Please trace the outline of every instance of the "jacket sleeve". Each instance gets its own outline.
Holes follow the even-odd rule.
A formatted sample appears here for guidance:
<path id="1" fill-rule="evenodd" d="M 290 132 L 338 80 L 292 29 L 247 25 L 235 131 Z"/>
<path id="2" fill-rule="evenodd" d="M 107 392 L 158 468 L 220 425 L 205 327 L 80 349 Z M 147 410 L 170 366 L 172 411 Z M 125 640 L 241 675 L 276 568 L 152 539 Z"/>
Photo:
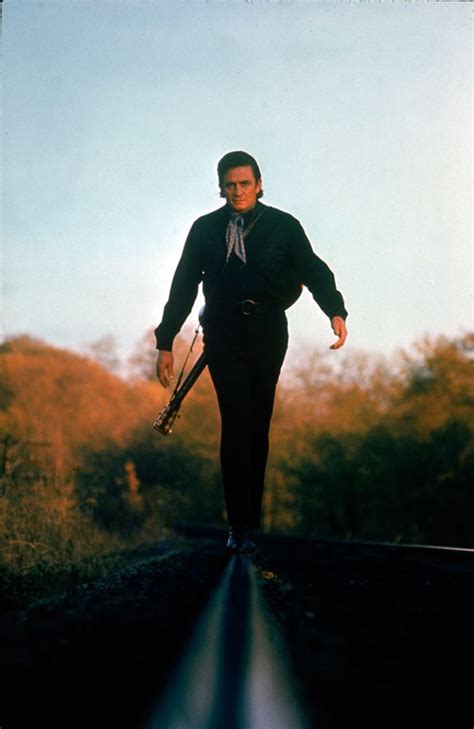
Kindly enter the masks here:
<path id="1" fill-rule="evenodd" d="M 199 239 L 196 221 L 191 228 L 186 240 L 183 251 L 173 278 L 168 300 L 164 308 L 162 321 L 154 331 L 156 339 L 156 349 L 171 351 L 174 339 L 182 327 L 192 308 L 196 298 L 199 284 L 202 278 L 202 274 L 199 257 L 198 245 Z"/>
<path id="2" fill-rule="evenodd" d="M 293 218 L 292 232 L 290 238 L 290 253 L 294 268 L 302 283 L 308 288 L 316 302 L 325 314 L 331 319 L 335 316 L 339 316 L 345 319 L 348 315 L 342 295 L 337 289 L 334 274 L 326 263 L 315 254 L 302 226 L 297 220 Z"/>

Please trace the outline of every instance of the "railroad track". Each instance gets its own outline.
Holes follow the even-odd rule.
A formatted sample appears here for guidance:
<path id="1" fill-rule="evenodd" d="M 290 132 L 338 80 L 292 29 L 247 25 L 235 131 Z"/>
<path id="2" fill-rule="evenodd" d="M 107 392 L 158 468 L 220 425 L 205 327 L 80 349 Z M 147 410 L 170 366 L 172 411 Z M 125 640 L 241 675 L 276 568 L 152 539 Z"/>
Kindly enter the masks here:
<path id="1" fill-rule="evenodd" d="M 43 722 L 53 729 L 114 726 L 119 729 L 335 729 L 406 729 L 441 726 L 451 729 L 472 729 L 474 718 L 470 672 L 465 668 L 474 654 L 474 550 L 439 547 L 302 539 L 262 534 L 256 556 L 226 556 L 223 552 L 224 530 L 186 526 L 177 539 L 131 556 L 130 565 L 103 581 L 56 600 L 4 617 L 2 622 L 0 668 L 4 696 L 0 712 L 1 727 L 24 729 Z M 75 710 L 65 717 L 61 704 L 50 699 L 51 689 Z M 31 699 L 20 703 L 14 698 L 19 691 Z"/>
<path id="2" fill-rule="evenodd" d="M 474 597 L 474 550 L 440 546 L 305 539 L 264 535 L 259 539 L 260 553 L 255 560 L 248 557 L 233 557 L 162 700 L 156 706 L 145 729 L 299 729 L 303 727 L 420 727 L 439 720 L 451 729 L 474 727 L 474 702 L 470 701 L 462 664 L 462 652 L 468 658 L 474 645 L 472 627 L 469 632 L 469 609 L 462 601 Z M 305 582 L 316 581 L 316 589 L 309 596 L 324 614 L 326 594 L 339 590 L 341 604 L 334 611 L 342 616 L 334 634 L 334 618 L 322 622 L 318 637 L 321 655 L 313 655 L 306 666 L 307 700 L 315 687 L 320 695 L 309 711 L 289 667 L 304 661 L 314 636 L 309 633 L 291 657 L 275 620 L 271 618 L 257 581 L 254 561 L 271 579 L 276 609 L 287 613 L 288 620 L 301 621 L 302 606 L 292 594 L 305 592 Z M 223 538 L 223 531 L 184 525 L 179 530 L 191 538 Z M 301 639 L 307 625 L 314 631 L 314 613 L 306 610 L 302 628 L 289 628 L 288 640 Z M 288 573 L 297 579 L 295 564 L 305 579 L 299 584 L 290 584 Z M 340 658 L 341 644 L 349 633 L 348 656 Z M 335 664 L 327 673 L 337 675 L 326 681 L 326 664 Z M 384 644 L 392 665 L 385 666 Z M 352 661 L 359 667 L 352 670 L 346 664 Z M 314 662 L 314 680 L 308 676 Z M 456 640 L 461 652 L 456 655 Z"/>
<path id="3" fill-rule="evenodd" d="M 255 570 L 248 555 L 233 555 L 230 560 L 220 583 L 199 622 L 185 654 L 162 699 L 152 713 L 146 729 L 310 729 L 289 666 L 285 646 L 263 603 L 257 584 Z"/>

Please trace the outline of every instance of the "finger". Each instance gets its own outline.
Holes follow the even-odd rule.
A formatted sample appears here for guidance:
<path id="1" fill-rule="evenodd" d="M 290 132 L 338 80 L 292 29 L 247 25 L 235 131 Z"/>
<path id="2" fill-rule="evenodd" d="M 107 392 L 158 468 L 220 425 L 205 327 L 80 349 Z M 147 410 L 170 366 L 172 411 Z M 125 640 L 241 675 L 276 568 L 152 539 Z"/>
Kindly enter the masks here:
<path id="1" fill-rule="evenodd" d="M 330 350 L 331 349 L 335 350 L 341 348 L 344 344 L 347 336 L 347 332 L 343 331 L 339 337 L 339 338 L 334 344 L 330 346 Z"/>
<path id="2" fill-rule="evenodd" d="M 162 368 L 159 362 L 157 362 L 156 369 L 156 374 L 157 378 L 162 386 L 163 384 L 162 379 L 163 377 Z"/>
<path id="3" fill-rule="evenodd" d="M 158 377 L 160 382 L 163 387 L 167 388 L 169 385 L 169 381 L 166 367 L 162 365 L 160 365 L 158 369 Z"/>
<path id="4" fill-rule="evenodd" d="M 174 376 L 172 368 L 168 363 L 164 368 L 163 374 L 163 378 L 165 383 L 164 387 L 169 387 L 170 383 L 174 378 Z"/>
<path id="5" fill-rule="evenodd" d="M 338 325 L 334 330 L 335 334 L 338 336 L 338 340 L 330 346 L 330 349 L 338 349 L 343 346 L 347 334 L 346 330 L 344 326 Z"/>
<path id="6" fill-rule="evenodd" d="M 161 365 L 159 361 L 157 361 L 156 368 L 156 375 L 161 385 L 163 385 L 163 381 L 162 380 L 163 376 L 162 369 Z"/>

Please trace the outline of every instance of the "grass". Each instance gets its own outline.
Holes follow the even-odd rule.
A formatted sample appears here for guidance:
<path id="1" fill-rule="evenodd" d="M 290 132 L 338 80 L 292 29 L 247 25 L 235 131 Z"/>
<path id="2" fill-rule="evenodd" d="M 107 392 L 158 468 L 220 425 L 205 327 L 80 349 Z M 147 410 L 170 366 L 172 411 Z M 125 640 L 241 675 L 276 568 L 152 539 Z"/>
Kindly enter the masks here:
<path id="1" fill-rule="evenodd" d="M 25 608 L 36 600 L 46 598 L 75 589 L 82 584 L 92 582 L 104 577 L 125 562 L 131 550 L 139 545 L 159 541 L 167 536 L 166 530 L 157 523 L 156 516 L 152 516 L 142 528 L 129 538 L 107 533 L 94 525 L 90 517 L 80 508 L 71 485 L 49 479 L 39 479 L 33 482 L 23 481 L 3 477 L 0 481 L 0 608 L 2 612 Z"/>

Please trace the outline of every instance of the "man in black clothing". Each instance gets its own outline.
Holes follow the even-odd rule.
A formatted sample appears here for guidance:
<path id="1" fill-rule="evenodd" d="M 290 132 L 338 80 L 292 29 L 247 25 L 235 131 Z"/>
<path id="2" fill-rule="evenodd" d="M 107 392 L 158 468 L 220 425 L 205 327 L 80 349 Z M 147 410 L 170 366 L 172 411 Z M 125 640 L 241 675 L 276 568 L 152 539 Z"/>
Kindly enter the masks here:
<path id="1" fill-rule="evenodd" d="M 251 553 L 255 548 L 255 533 L 260 524 L 264 477 L 268 453 L 268 436 L 276 386 L 288 343 L 287 321 L 285 311 L 299 296 L 303 285 L 307 286 L 316 302 L 327 316 L 338 339 L 330 349 L 343 347 L 347 334 L 345 322 L 347 314 L 341 294 L 337 291 L 334 276 L 329 268 L 312 250 L 311 245 L 300 223 L 289 214 L 258 202 L 263 193 L 260 171 L 256 160 L 244 151 L 227 153 L 218 164 L 219 186 L 226 205 L 196 220 L 191 227 L 173 281 L 161 324 L 155 330 L 158 353 L 157 375 L 162 385 L 167 388 L 173 376 L 172 342 L 191 310 L 202 280 L 206 305 L 203 319 L 204 347 L 211 376 L 218 398 L 222 424 L 220 453 L 225 497 L 229 525 L 228 550 Z"/>

